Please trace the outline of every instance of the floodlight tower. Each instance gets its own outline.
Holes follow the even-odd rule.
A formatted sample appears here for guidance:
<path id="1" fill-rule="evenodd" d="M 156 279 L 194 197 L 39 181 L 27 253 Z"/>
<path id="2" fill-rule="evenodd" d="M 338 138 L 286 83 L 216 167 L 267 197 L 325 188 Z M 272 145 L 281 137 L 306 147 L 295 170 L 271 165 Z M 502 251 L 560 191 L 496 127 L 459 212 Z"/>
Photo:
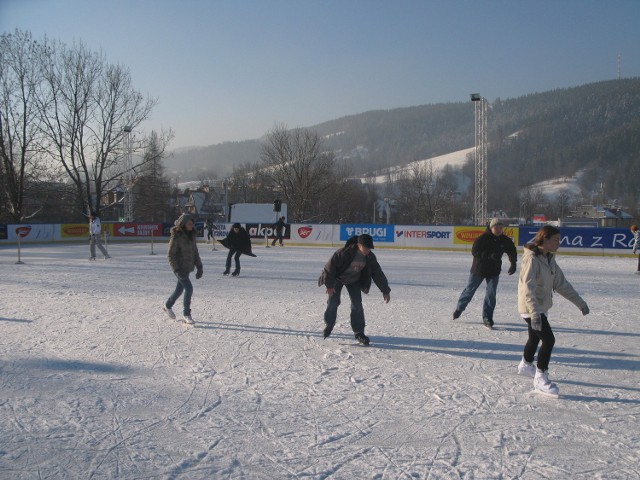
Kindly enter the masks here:
<path id="1" fill-rule="evenodd" d="M 132 196 L 133 180 L 132 149 L 132 141 L 131 137 L 132 127 L 126 125 L 123 129 L 124 135 L 124 147 L 125 151 L 123 171 L 123 181 L 125 189 L 124 196 L 124 213 L 125 221 L 130 222 L 133 220 L 133 194 Z"/>
<path id="2" fill-rule="evenodd" d="M 469 94 L 475 107 L 475 182 L 474 211 L 475 221 L 477 225 L 486 225 L 488 213 L 487 208 L 487 116 L 488 104 L 487 100 L 478 93 Z"/>

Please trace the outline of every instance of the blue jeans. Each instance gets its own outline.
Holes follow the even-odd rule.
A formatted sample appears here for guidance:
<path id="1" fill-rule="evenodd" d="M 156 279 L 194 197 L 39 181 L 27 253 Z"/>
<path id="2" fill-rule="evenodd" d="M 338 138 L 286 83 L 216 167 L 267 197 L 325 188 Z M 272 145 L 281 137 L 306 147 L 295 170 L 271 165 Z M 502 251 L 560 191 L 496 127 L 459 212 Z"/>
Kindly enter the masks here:
<path id="1" fill-rule="evenodd" d="M 193 287 L 188 275 L 188 273 L 186 277 L 180 277 L 176 274 L 177 279 L 178 279 L 176 287 L 174 291 L 169 298 L 166 303 L 166 308 L 172 308 L 175 303 L 180 296 L 184 293 L 183 302 L 183 315 L 190 315 L 191 311 L 190 309 L 191 299 L 193 291 Z"/>
<path id="2" fill-rule="evenodd" d="M 361 288 L 359 283 L 346 284 L 346 286 L 351 302 L 351 326 L 354 333 L 364 332 L 365 324 L 364 312 L 362 302 L 362 295 Z M 324 316 L 325 324 L 335 326 L 337 315 L 337 309 L 341 302 L 340 298 L 342 289 L 344 285 L 338 282 L 335 287 L 335 293 L 329 296 L 327 302 L 327 307 Z"/>
<path id="3" fill-rule="evenodd" d="M 499 279 L 499 275 L 488 278 L 474 274 L 470 274 L 467 286 L 460 295 L 456 309 L 461 312 L 464 311 L 469 302 L 471 301 L 476 291 L 483 281 L 486 280 L 487 287 L 483 305 L 483 319 L 493 320 L 493 314 L 496 304 L 496 296 Z"/>

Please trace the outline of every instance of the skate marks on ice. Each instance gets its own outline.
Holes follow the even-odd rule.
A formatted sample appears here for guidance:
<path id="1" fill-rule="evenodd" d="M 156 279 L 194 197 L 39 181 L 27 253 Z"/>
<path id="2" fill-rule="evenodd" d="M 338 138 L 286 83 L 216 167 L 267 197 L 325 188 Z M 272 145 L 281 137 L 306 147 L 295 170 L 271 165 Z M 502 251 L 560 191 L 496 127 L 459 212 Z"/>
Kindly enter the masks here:
<path id="1" fill-rule="evenodd" d="M 272 256 L 266 253 L 251 264 L 250 276 L 231 284 L 206 273 L 217 272 L 224 261 L 212 254 L 203 255 L 205 277 L 195 285 L 192 309 L 197 328 L 183 330 L 158 317 L 153 310 L 171 290 L 175 281 L 162 257 L 150 258 L 146 247 L 113 245 L 120 261 L 86 266 L 85 246 L 39 247 L 39 264 L 20 269 L 6 262 L 7 272 L 0 280 L 5 296 L 0 297 L 2 316 L 31 322 L 4 322 L 0 354 L 0 427 L 3 431 L 0 458 L 0 478 L 253 478 L 485 478 L 638 478 L 640 389 L 635 378 L 640 352 L 632 334 L 636 333 L 633 312 L 640 310 L 636 286 L 622 281 L 614 295 L 601 294 L 602 276 L 613 278 L 624 268 L 624 259 L 562 258 L 563 268 L 592 305 L 608 305 L 606 315 L 582 318 L 560 298 L 554 307 L 558 339 L 551 369 L 563 397 L 559 403 L 531 394 L 531 380 L 514 375 L 525 338 L 524 327 L 511 320 L 516 283 L 504 280 L 495 325 L 508 325 L 507 330 L 488 333 L 479 322 L 467 325 L 440 320 L 430 312 L 448 312 L 468 274 L 468 254 L 380 250 L 378 254 L 393 289 L 392 310 L 373 294 L 364 297 L 371 348 L 357 347 L 348 323 L 348 305 L 341 306 L 339 323 L 330 339 L 322 340 L 322 316 L 327 296 L 314 282 L 330 251 L 326 249 L 288 249 Z M 438 288 L 410 285 L 423 282 L 425 272 L 438 280 Z M 135 288 L 122 292 L 122 278 Z M 407 284 L 394 287 L 394 278 Z"/>

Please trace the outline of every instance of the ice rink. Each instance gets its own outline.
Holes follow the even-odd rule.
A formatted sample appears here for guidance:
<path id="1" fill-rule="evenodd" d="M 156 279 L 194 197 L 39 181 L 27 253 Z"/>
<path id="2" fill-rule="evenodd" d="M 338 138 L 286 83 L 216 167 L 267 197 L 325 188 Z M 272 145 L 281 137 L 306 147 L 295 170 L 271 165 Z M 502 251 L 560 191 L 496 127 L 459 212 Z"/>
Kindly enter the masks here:
<path id="1" fill-rule="evenodd" d="M 584 318 L 575 306 L 557 295 L 549 317 L 557 339 L 549 375 L 560 387 L 559 400 L 533 394 L 532 380 L 515 375 L 526 337 L 526 326 L 517 315 L 517 276 L 501 275 L 493 332 L 481 325 L 482 286 L 459 321 L 450 317 L 469 274 L 470 253 L 374 249 L 391 285 L 391 302 L 385 305 L 376 287 L 363 299 L 371 347 L 357 346 L 349 327 L 349 297 L 345 294 L 333 335 L 324 341 L 321 334 L 326 295 L 316 280 L 334 249 L 299 247 L 269 248 L 253 245 L 257 258 L 242 257 L 241 277 L 223 277 L 225 249 L 200 243 L 205 275 L 194 283 L 192 314 L 197 326 L 190 328 L 167 318 L 160 307 L 176 285 L 166 259 L 166 244 L 155 244 L 153 257 L 148 244 L 109 244 L 112 259 L 88 262 L 88 245 L 33 245 L 22 248 L 20 266 L 15 245 L 0 248 L 0 479 L 295 479 L 540 479 L 639 479 L 640 458 L 640 276 L 634 275 L 636 259 L 562 255 L 557 260 L 571 283 L 588 303 L 592 313 Z"/>

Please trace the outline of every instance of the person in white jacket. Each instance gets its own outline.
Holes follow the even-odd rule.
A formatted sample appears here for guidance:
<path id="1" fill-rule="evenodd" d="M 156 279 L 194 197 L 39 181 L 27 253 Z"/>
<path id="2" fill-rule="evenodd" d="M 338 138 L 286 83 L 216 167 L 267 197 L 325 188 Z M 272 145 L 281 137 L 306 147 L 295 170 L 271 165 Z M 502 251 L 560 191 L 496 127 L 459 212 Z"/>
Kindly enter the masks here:
<path id="1" fill-rule="evenodd" d="M 548 377 L 548 368 L 555 339 L 548 318 L 548 312 L 552 306 L 553 291 L 557 292 L 578 307 L 584 316 L 590 312 L 587 304 L 566 279 L 563 272 L 556 262 L 554 254 L 560 246 L 561 237 L 559 229 L 546 224 L 537 233 L 531 242 L 524 247 L 518 286 L 518 311 L 528 326 L 528 339 L 524 348 L 523 357 L 518 368 L 519 374 L 534 378 L 534 388 L 543 393 L 558 395 L 559 390 L 556 384 L 551 382 Z M 537 368 L 533 365 L 534 357 L 540 343 L 537 359 Z"/>
<path id="2" fill-rule="evenodd" d="M 101 237 L 101 222 L 99 218 L 95 212 L 91 212 L 90 217 L 90 223 L 89 227 L 90 233 L 90 256 L 89 260 L 96 260 L 96 244 L 103 255 L 105 260 L 111 258 L 107 251 L 102 244 Z"/>

